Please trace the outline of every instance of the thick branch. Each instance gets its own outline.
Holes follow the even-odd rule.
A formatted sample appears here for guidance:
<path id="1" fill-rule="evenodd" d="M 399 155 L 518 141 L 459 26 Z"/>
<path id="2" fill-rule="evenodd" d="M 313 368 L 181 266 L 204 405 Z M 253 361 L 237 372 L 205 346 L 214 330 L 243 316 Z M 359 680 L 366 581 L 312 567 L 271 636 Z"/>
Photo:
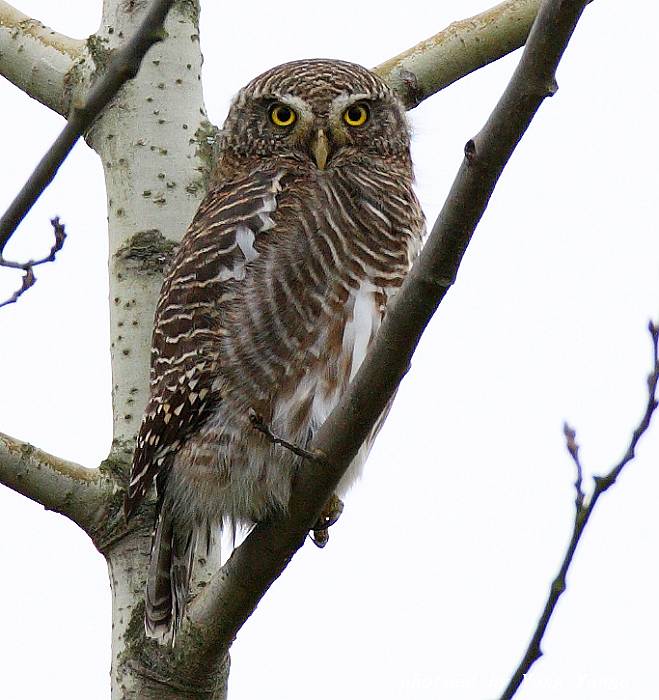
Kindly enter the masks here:
<path id="1" fill-rule="evenodd" d="M 464 159 L 447 200 L 433 228 L 430 238 L 396 298 L 392 303 L 366 359 L 345 395 L 315 436 L 311 448 L 319 460 L 305 462 L 299 472 L 291 497 L 288 517 L 258 525 L 201 594 L 192 603 L 189 610 L 190 625 L 185 625 L 179 638 L 186 653 L 179 663 L 202 666 L 223 653 L 274 580 L 278 577 L 302 543 L 325 503 L 388 403 L 407 370 L 413 353 L 423 331 L 454 280 L 463 254 L 484 211 L 500 174 L 544 98 L 555 92 L 555 70 L 587 0 L 551 0 L 543 5 L 519 64 L 504 94 L 481 132 L 467 144 Z"/>
<path id="2" fill-rule="evenodd" d="M 576 466 L 575 497 L 576 508 L 572 534 L 565 555 L 558 572 L 552 583 L 544 608 L 525 653 L 502 695 L 500 700 L 510 700 L 515 694 L 532 666 L 542 655 L 541 644 L 545 633 L 559 599 L 566 589 L 566 578 L 578 545 L 600 496 L 613 485 L 626 465 L 633 460 L 638 443 L 649 427 L 653 415 L 657 407 L 657 387 L 659 383 L 659 327 L 650 322 L 649 329 L 652 337 L 653 355 L 652 369 L 647 380 L 648 391 L 646 405 L 642 418 L 633 433 L 625 453 L 621 459 L 606 475 L 594 477 L 595 484 L 589 500 L 582 491 L 582 468 L 578 453 L 575 430 L 565 425 L 566 446 Z"/>
<path id="3" fill-rule="evenodd" d="M 412 109 L 425 99 L 463 77 L 521 47 L 525 42 L 540 5 L 540 0 L 508 0 L 476 16 L 452 23 L 447 28 L 373 69 L 392 85 L 408 109 Z"/>
<path id="4" fill-rule="evenodd" d="M 81 105 L 74 105 L 66 125 L 58 137 L 0 220 L 0 253 L 21 221 L 53 178 L 71 149 L 125 82 L 135 77 L 146 53 L 151 46 L 164 38 L 163 22 L 174 0 L 153 0 L 151 7 L 132 37 L 114 55 L 101 79 L 94 85 Z"/>
<path id="5" fill-rule="evenodd" d="M 71 80 L 72 71 L 77 61 L 85 54 L 85 42 L 57 33 L 40 22 L 25 15 L 3 0 L 0 0 L 0 74 L 29 95 L 51 109 L 64 116 L 69 112 L 72 85 Z"/>
<path id="6" fill-rule="evenodd" d="M 98 528 L 102 520 L 108 487 L 99 470 L 85 468 L 77 464 L 56 457 L 0 432 L 0 483 L 42 505 L 47 509 L 63 514 L 75 522 L 90 535 Z"/>

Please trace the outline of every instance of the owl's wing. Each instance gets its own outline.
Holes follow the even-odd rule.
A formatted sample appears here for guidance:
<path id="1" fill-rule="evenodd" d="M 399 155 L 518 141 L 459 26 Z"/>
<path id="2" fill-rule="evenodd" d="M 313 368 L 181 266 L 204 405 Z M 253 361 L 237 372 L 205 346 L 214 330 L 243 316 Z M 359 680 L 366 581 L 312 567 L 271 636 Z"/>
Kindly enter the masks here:
<path id="1" fill-rule="evenodd" d="M 131 515 L 168 459 L 207 419 L 221 398 L 217 379 L 220 370 L 217 350 L 222 332 L 221 308 L 228 281 L 244 279 L 247 265 L 258 256 L 254 246 L 259 235 L 273 227 L 274 223 L 270 215 L 276 209 L 281 177 L 276 171 L 255 172 L 245 179 L 212 189 L 202 202 L 179 247 L 165 278 L 155 315 L 151 360 L 151 394 L 141 425 L 133 458 L 129 484 L 124 503 L 126 518 Z"/>

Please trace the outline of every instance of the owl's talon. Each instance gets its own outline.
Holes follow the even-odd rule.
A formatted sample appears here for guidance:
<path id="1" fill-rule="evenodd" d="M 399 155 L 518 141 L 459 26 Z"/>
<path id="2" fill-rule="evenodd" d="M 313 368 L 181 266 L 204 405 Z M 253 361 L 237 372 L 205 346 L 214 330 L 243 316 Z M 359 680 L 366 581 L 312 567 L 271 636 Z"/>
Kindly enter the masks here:
<path id="1" fill-rule="evenodd" d="M 310 532 L 310 536 L 315 545 L 321 548 L 325 547 L 329 539 L 329 535 L 328 528 L 335 524 L 343 512 L 344 506 L 343 501 L 334 493 L 324 507 L 314 527 Z"/>
<path id="2" fill-rule="evenodd" d="M 329 534 L 327 528 L 323 529 L 318 529 L 312 530 L 309 534 L 311 540 L 317 547 L 321 549 L 325 547 L 329 539 Z"/>

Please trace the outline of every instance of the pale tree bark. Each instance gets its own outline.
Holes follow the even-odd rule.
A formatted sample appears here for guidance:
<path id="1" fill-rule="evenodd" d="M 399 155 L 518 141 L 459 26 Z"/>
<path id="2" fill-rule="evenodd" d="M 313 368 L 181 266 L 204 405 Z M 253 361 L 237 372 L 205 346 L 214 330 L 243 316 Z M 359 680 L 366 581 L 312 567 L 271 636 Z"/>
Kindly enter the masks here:
<path id="1" fill-rule="evenodd" d="M 542 45 L 556 59 L 544 71 L 537 53 L 526 62 L 536 70 L 521 78 L 486 128 L 469 145 L 463 167 L 426 250 L 397 301 L 350 392 L 317 436 L 314 469 L 303 468 L 288 519 L 258 527 L 219 573 L 216 559 L 200 562 L 197 583 L 202 592 L 194 601 L 174 651 L 144 639 L 142 599 L 154 505 L 148 503 L 127 526 L 123 519 L 121 505 L 128 466 L 148 389 L 149 352 L 153 313 L 165 265 L 205 192 L 216 130 L 206 119 L 200 75 L 198 2 L 178 0 L 166 20 L 166 39 L 150 50 L 137 77 L 123 87 L 85 136 L 102 161 L 107 189 L 114 431 L 112 452 L 99 468 L 91 470 L 56 459 L 6 436 L 0 436 L 0 482 L 68 516 L 87 532 L 108 561 L 113 600 L 112 665 L 112 698 L 225 698 L 231 641 L 272 582 L 279 575 L 297 549 L 324 502 L 403 375 L 422 330 L 453 281 L 463 253 L 500 172 L 542 99 L 553 92 L 552 74 L 585 2 L 564 3 L 571 14 L 561 34 Z M 61 114 L 67 114 L 73 97 L 84 93 L 144 14 L 146 4 L 104 0 L 101 27 L 85 43 L 57 35 L 0 1 L 0 71 L 26 92 Z M 522 45 L 541 2 L 529 0 L 510 0 L 475 18 L 458 23 L 375 69 L 389 79 L 409 108 L 464 75 Z M 507 109 L 517 116 L 502 130 L 500 121 Z"/>
<path id="2" fill-rule="evenodd" d="M 55 32 L 38 21 L 25 15 L 5 1 L 0 0 L 0 73 L 19 87 L 32 97 L 59 114 L 66 115 L 69 111 L 74 89 L 82 84 L 81 75 L 76 73 L 85 63 L 89 56 L 85 42 Z"/>
<path id="3" fill-rule="evenodd" d="M 88 143 L 98 153 L 103 166 L 107 190 L 110 276 L 110 305 L 113 418 L 113 447 L 109 461 L 122 484 L 148 392 L 148 362 L 153 312 L 162 281 L 162 272 L 175 242 L 180 239 L 204 194 L 212 132 L 206 119 L 201 87 L 198 12 L 196 3 L 185 2 L 174 5 L 165 25 L 167 39 L 150 50 L 136 79 L 126 85 L 86 136 Z M 135 663 L 143 638 L 142 601 L 153 511 L 125 531 L 119 498 L 111 517 L 119 532 L 99 544 L 108 561 L 113 599 L 112 697 L 179 697 L 185 686 Z M 132 12 L 122 3 L 105 1 L 101 26 L 93 41 L 93 59 L 101 70 L 108 52 L 118 47 L 133 30 L 144 9 L 136 4 Z M 208 568 L 217 568 L 217 561 L 208 561 Z"/>
<path id="4" fill-rule="evenodd" d="M 377 66 L 374 70 L 384 77 L 392 85 L 408 108 L 412 109 L 422 101 L 459 79 L 523 45 L 540 6 L 540 0 L 520 0 L 513 2 L 503 2 L 479 15 L 455 22 L 438 33 Z"/>
<path id="5" fill-rule="evenodd" d="M 99 470 L 91 470 L 49 454 L 30 445 L 0 433 L 0 482 L 51 510 L 65 515 L 87 532 L 93 532 L 103 528 L 103 516 L 105 509 L 105 500 L 109 493 L 111 487 L 108 481 Z"/>

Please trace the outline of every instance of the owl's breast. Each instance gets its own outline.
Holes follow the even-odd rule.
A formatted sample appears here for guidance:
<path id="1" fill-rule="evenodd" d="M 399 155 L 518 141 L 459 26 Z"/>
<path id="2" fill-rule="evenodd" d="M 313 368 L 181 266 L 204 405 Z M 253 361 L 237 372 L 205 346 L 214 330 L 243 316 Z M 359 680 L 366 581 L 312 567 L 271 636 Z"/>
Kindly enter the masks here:
<path id="1" fill-rule="evenodd" d="M 273 428 L 295 440 L 306 442 L 310 434 L 322 424 L 337 403 L 362 363 L 382 320 L 384 308 L 382 292 L 366 280 L 361 286 L 351 291 L 345 303 L 331 316 L 327 315 L 318 326 L 318 331 L 308 337 L 308 343 L 293 356 L 287 370 L 272 395 L 270 412 Z"/>
<path id="2" fill-rule="evenodd" d="M 272 422 L 273 429 L 280 423 L 291 440 L 324 421 L 362 362 L 380 324 L 388 298 L 399 288 L 411 264 L 413 247 L 420 238 L 422 224 L 414 218 L 416 199 L 400 182 L 387 193 L 374 190 L 374 174 L 351 173 L 350 179 L 336 172 L 325 176 L 283 182 L 276 209 L 270 215 L 275 224 L 257 238 L 242 235 L 247 247 L 245 275 L 233 282 L 232 304 L 226 310 L 220 353 L 230 395 L 240 397 L 242 411 L 247 403 Z"/>

